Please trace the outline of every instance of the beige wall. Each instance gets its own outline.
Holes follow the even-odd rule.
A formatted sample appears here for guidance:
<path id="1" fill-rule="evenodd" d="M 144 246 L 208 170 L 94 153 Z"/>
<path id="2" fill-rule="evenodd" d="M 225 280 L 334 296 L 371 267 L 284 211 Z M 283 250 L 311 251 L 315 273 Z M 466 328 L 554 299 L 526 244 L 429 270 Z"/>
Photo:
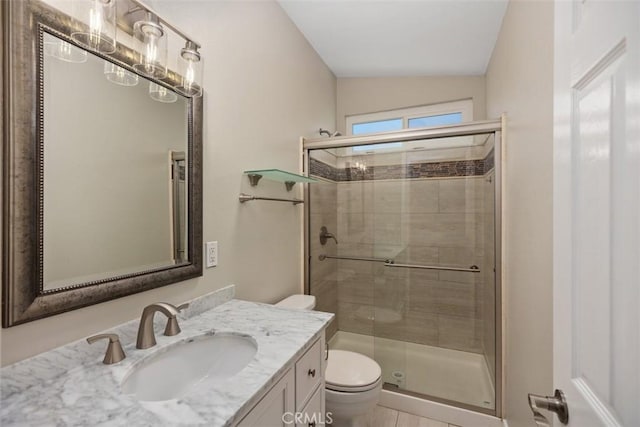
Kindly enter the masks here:
<path id="1" fill-rule="evenodd" d="M 474 105 L 474 120 L 481 120 L 486 118 L 485 107 L 485 76 L 426 77 L 368 78 L 338 78 L 337 83 L 337 107 L 336 124 L 339 131 L 345 134 L 345 117 L 351 115 L 383 111 L 472 98 Z"/>
<path id="2" fill-rule="evenodd" d="M 487 115 L 494 118 L 503 112 L 507 113 L 505 187 L 504 199 L 505 209 L 505 244 L 503 248 L 505 272 L 504 289 L 506 356 L 505 414 L 510 427 L 534 426 L 532 415 L 527 405 L 527 393 L 552 394 L 552 172 L 553 6 L 551 2 L 516 1 L 510 1 L 487 73 Z"/>
<path id="3" fill-rule="evenodd" d="M 204 239 L 219 241 L 219 267 L 205 270 L 203 277 L 3 330 L 0 335 L 2 364 L 7 364 L 111 327 L 122 322 L 138 317 L 146 304 L 158 301 L 177 303 L 234 283 L 239 298 L 270 302 L 302 290 L 301 275 L 301 224 L 303 207 L 284 203 L 252 202 L 240 206 L 237 194 L 242 191 L 279 196 L 287 196 L 282 183 L 261 182 L 259 187 L 251 188 L 242 173 L 248 169 L 276 167 L 296 171 L 299 166 L 299 135 L 315 135 L 319 127 L 335 128 L 335 78 L 276 2 L 208 2 L 162 1 L 157 4 L 159 12 L 204 44 L 202 54 L 205 59 L 204 154 Z"/>

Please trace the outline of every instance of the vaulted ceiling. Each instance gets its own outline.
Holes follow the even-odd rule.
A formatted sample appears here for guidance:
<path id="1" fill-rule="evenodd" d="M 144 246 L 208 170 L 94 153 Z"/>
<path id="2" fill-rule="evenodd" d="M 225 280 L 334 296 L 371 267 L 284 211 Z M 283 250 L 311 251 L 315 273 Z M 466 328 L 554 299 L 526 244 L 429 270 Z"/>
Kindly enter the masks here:
<path id="1" fill-rule="evenodd" d="M 508 0 L 278 0 L 281 6 L 337 77 L 377 77 L 443 75 L 484 75 L 502 22 Z"/>

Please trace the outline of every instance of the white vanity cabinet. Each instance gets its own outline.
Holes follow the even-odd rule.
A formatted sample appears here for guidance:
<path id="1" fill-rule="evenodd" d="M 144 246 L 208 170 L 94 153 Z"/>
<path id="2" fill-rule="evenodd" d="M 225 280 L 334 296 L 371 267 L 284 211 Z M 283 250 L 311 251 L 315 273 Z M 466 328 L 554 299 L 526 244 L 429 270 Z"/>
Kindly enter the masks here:
<path id="1" fill-rule="evenodd" d="M 321 337 L 296 361 L 292 365 L 280 379 L 243 418 L 236 426 L 241 427 L 314 427 L 324 425 L 325 409 L 324 386 L 324 373 L 326 366 L 326 359 L 325 336 L 323 332 Z"/>
<path id="2" fill-rule="evenodd" d="M 284 413 L 295 413 L 295 393 L 294 388 L 295 379 L 294 370 L 290 369 L 266 394 L 237 425 L 237 427 L 271 427 L 293 425 L 291 424 L 286 424 L 287 417 L 283 417 Z"/>

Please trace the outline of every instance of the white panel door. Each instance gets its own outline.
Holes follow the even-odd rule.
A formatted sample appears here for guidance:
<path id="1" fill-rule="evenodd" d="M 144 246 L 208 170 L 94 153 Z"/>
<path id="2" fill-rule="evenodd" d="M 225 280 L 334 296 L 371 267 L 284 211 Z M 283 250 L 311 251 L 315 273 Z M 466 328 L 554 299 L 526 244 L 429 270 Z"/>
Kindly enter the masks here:
<path id="1" fill-rule="evenodd" d="M 569 410 L 569 425 L 573 427 L 608 426 L 640 427 L 640 90 L 640 1 L 557 1 L 555 6 L 554 125 L 554 386 L 565 393 Z"/>

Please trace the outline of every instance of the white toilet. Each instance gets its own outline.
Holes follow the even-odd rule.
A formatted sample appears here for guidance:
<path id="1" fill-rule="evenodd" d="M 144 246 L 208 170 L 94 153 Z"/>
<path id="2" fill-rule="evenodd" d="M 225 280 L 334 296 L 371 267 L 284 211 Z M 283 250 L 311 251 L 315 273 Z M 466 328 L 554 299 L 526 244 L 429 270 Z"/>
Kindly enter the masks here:
<path id="1" fill-rule="evenodd" d="M 378 402 L 382 386 L 381 369 L 377 362 L 366 356 L 359 353 L 340 350 L 329 350 L 327 366 L 325 373 L 325 385 L 326 411 L 331 414 L 333 427 L 362 427 L 367 426 L 367 415 L 371 412 Z M 312 310 L 315 306 L 315 297 L 310 295 L 292 295 L 276 304 L 281 307 Z"/>

